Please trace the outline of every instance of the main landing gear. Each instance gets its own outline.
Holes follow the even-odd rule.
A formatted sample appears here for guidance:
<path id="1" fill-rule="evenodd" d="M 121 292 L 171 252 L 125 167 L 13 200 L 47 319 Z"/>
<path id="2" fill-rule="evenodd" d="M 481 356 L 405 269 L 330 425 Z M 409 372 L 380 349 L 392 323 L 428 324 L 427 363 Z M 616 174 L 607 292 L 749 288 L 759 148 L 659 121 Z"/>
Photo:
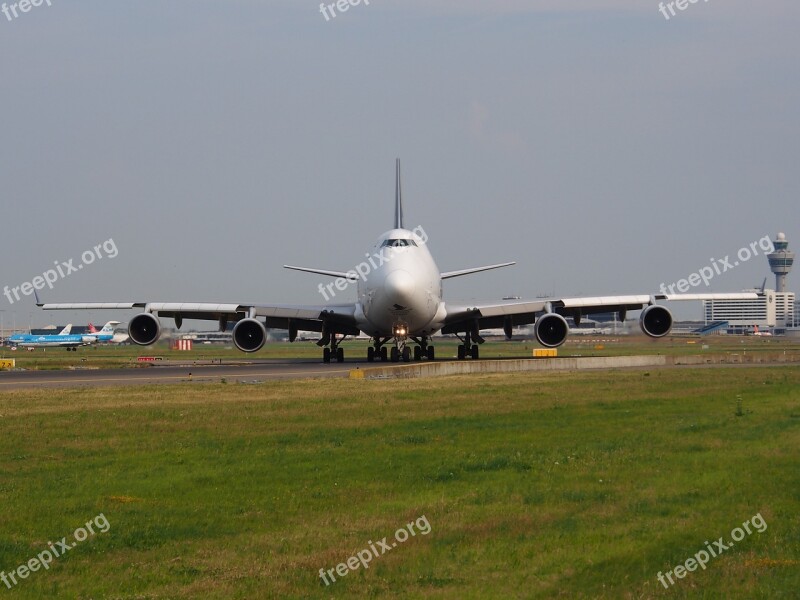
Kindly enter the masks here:
<path id="1" fill-rule="evenodd" d="M 394 337 L 395 344 L 389 349 L 385 345 L 393 339 L 389 337 L 375 337 L 373 340 L 373 345 L 367 348 L 367 362 L 373 362 L 376 360 L 396 362 L 410 362 L 411 360 L 418 361 L 422 360 L 426 358 L 431 361 L 435 359 L 435 355 L 434 346 L 428 344 L 428 337 L 416 338 L 410 338 L 416 344 L 412 349 L 408 342 L 409 338 L 401 337 Z"/>
<path id="2" fill-rule="evenodd" d="M 334 360 L 339 363 L 344 363 L 344 349 L 339 346 L 347 336 L 346 335 L 341 338 L 337 339 L 336 334 L 324 331 L 322 337 L 316 344 L 323 347 L 323 362 L 327 364 Z"/>
<path id="3" fill-rule="evenodd" d="M 465 334 L 463 340 L 459 335 L 459 339 L 463 342 L 458 347 L 458 360 L 464 360 L 468 357 L 474 360 L 479 359 L 479 347 L 477 343 L 473 344 L 472 341 L 473 334 L 468 331 Z M 482 343 L 482 338 L 478 338 L 478 343 Z"/>
<path id="4" fill-rule="evenodd" d="M 344 352 L 343 348 L 339 347 L 335 349 L 325 347 L 323 350 L 323 363 L 329 363 L 335 358 L 336 362 L 340 363 L 344 362 Z"/>
<path id="5" fill-rule="evenodd" d="M 368 347 L 367 352 L 367 362 L 373 362 L 377 359 L 385 362 L 389 359 L 388 349 L 384 346 L 391 338 L 387 337 L 381 338 L 376 336 L 373 340 L 373 345 Z"/>

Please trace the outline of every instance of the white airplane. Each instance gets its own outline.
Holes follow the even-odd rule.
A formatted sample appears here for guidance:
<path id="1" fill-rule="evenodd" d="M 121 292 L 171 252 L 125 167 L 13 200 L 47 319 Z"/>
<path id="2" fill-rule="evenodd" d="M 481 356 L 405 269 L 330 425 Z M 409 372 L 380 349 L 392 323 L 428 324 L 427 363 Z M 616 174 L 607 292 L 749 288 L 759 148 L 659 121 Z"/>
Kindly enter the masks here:
<path id="1" fill-rule="evenodd" d="M 118 343 L 118 334 L 114 334 L 114 328 L 121 323 L 118 321 L 108 321 L 99 332 L 91 322 L 88 326 L 89 332 L 84 336 L 84 340 L 91 343 Z M 126 335 L 124 339 L 128 339 Z"/>
<path id="2" fill-rule="evenodd" d="M 160 318 L 172 318 L 179 329 L 184 318 L 218 321 L 221 332 L 233 321 L 233 342 L 240 351 L 255 352 L 262 348 L 267 338 L 266 327 L 288 330 L 290 341 L 295 341 L 298 331 L 319 332 L 324 362 L 344 362 L 344 352 L 340 344 L 347 337 L 365 333 L 373 341 L 367 349 L 367 360 L 410 361 L 412 342 L 414 359 L 434 359 L 435 351 L 429 340 L 435 332 L 459 336 L 458 359 L 479 359 L 480 329 L 501 328 L 509 338 L 515 327 L 534 323 L 534 336 L 543 347 L 554 348 L 564 343 L 569 332 L 567 318 L 578 324 L 583 316 L 617 311 L 623 322 L 628 311 L 641 310 L 640 325 L 643 333 L 655 338 L 666 336 L 672 328 L 671 312 L 655 300 L 756 299 L 757 293 L 675 295 L 671 294 L 573 298 L 550 298 L 527 301 L 516 300 L 490 303 L 450 303 L 443 300 L 443 280 L 512 265 L 512 262 L 441 273 L 429 251 L 421 228 L 404 229 L 399 158 L 396 167 L 395 227 L 382 234 L 366 255 L 368 259 L 349 272 L 290 266 L 284 267 L 336 278 L 336 288 L 343 292 L 348 282 L 357 281 L 357 300 L 353 303 L 310 305 L 137 302 L 111 303 L 46 303 L 36 302 L 46 310 L 144 309 L 131 319 L 128 328 L 130 340 L 138 345 L 150 345 L 158 340 L 161 332 Z M 319 285 L 320 292 L 333 291 L 334 284 Z"/>

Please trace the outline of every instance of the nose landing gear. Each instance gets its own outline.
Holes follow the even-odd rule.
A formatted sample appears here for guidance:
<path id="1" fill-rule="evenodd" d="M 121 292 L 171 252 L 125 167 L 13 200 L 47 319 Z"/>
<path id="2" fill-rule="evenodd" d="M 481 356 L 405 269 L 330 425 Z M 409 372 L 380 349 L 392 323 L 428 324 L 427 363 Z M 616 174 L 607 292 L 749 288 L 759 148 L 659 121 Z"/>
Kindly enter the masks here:
<path id="1" fill-rule="evenodd" d="M 396 362 L 410 362 L 411 360 L 418 361 L 425 359 L 432 361 L 435 359 L 435 354 L 434 345 L 429 345 L 427 336 L 419 337 L 409 337 L 398 334 L 393 337 L 377 337 L 373 338 L 373 344 L 367 348 L 367 362 L 373 362 L 376 360 Z M 387 348 L 387 343 L 393 340 L 394 343 L 391 348 Z M 410 340 L 417 344 L 412 347 L 409 343 Z"/>

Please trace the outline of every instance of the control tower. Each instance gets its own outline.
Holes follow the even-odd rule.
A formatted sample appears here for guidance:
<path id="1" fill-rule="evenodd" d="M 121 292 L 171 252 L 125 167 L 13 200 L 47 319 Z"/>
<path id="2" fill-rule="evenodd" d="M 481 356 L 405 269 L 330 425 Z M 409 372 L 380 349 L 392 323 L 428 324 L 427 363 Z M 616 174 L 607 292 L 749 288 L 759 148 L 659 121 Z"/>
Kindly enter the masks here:
<path id="1" fill-rule="evenodd" d="M 786 292 L 786 278 L 792 267 L 794 261 L 795 253 L 788 250 L 788 242 L 784 233 L 778 233 L 777 238 L 773 243 L 774 247 L 774 251 L 767 255 L 771 271 L 776 275 L 776 283 L 775 292 Z"/>

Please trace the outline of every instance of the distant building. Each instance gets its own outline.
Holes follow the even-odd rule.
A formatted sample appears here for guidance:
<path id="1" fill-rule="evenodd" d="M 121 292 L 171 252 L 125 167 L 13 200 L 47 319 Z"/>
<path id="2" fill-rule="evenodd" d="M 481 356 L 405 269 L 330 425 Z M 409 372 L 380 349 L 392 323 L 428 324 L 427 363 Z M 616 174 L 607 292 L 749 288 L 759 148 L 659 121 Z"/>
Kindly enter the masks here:
<path id="1" fill-rule="evenodd" d="M 745 290 L 760 292 L 759 297 L 751 300 L 707 300 L 703 302 L 704 321 L 706 325 L 714 322 L 728 321 L 730 333 L 739 333 L 752 332 L 756 326 L 761 330 L 784 330 L 788 327 L 792 327 L 795 321 L 795 310 L 796 300 L 794 292 L 777 292 L 773 290 L 765 289 L 762 295 L 761 290 Z"/>
<path id="2" fill-rule="evenodd" d="M 703 314 L 706 325 L 716 322 L 728 321 L 728 333 L 752 333 L 756 327 L 759 331 L 783 334 L 792 328 L 800 326 L 800 306 L 793 292 L 786 292 L 786 279 L 792 268 L 795 254 L 788 249 L 788 241 L 784 233 L 778 233 L 773 243 L 774 251 L 767 256 L 771 270 L 776 278 L 776 289 L 750 290 L 746 291 L 759 293 L 759 298 L 751 300 L 712 300 L 703 302 Z"/>

